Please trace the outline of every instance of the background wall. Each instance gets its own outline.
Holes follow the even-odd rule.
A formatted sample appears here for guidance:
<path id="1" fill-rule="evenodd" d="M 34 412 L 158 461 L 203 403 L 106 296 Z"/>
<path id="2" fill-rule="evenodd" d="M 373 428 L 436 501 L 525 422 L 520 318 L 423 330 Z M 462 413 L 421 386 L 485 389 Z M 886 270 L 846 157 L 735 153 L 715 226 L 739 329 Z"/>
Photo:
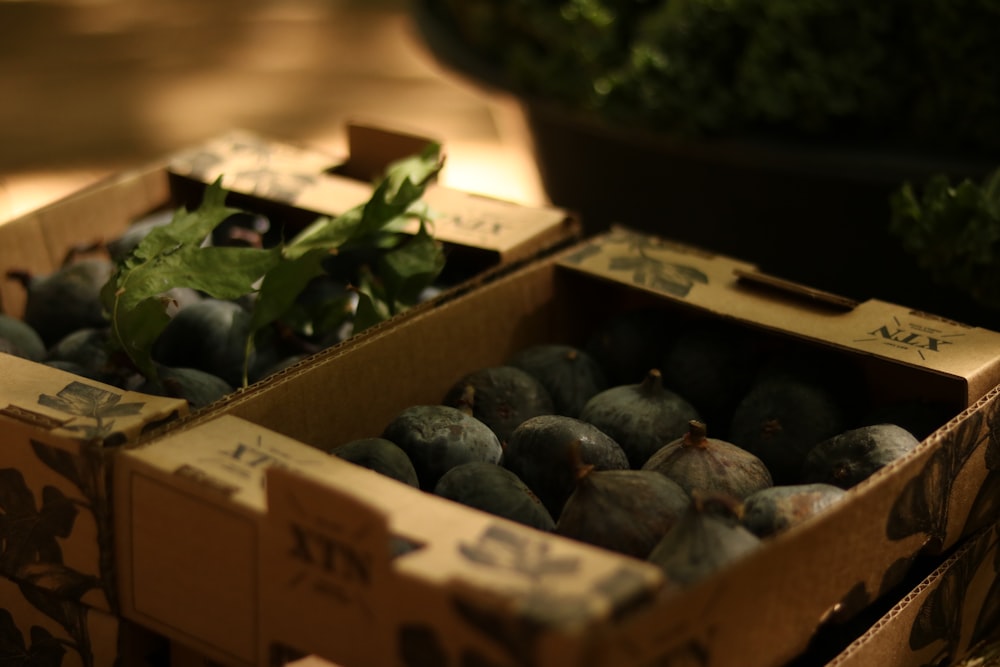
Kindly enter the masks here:
<path id="1" fill-rule="evenodd" d="M 337 151 L 343 146 L 343 125 L 354 117 L 431 135 L 443 141 L 448 159 L 441 179 L 447 185 L 530 203 L 544 203 L 518 105 L 503 95 L 479 88 L 440 69 L 428 55 L 410 19 L 406 0 L 0 0 L 0 221 L 48 201 L 118 169 L 134 166 L 236 126 Z"/>

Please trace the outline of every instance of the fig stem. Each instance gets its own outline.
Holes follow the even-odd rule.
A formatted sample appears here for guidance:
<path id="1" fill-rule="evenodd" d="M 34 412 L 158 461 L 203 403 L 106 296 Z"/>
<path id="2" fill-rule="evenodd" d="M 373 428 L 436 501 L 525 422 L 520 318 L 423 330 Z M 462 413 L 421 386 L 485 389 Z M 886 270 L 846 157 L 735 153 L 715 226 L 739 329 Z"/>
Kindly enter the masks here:
<path id="1" fill-rule="evenodd" d="M 581 440 L 577 437 L 570 445 L 569 450 L 570 462 L 577 482 L 583 479 L 596 467 L 593 464 L 585 463 L 582 458 L 581 450 L 582 444 Z"/>
<path id="2" fill-rule="evenodd" d="M 704 422 L 696 420 L 689 420 L 689 430 L 684 434 L 683 445 L 686 447 L 703 447 L 707 446 L 707 428 Z"/>
<path id="3" fill-rule="evenodd" d="M 662 375 L 661 371 L 656 368 L 652 368 L 647 373 L 640 385 L 640 392 L 645 395 L 649 395 L 661 392 L 663 390 Z"/>

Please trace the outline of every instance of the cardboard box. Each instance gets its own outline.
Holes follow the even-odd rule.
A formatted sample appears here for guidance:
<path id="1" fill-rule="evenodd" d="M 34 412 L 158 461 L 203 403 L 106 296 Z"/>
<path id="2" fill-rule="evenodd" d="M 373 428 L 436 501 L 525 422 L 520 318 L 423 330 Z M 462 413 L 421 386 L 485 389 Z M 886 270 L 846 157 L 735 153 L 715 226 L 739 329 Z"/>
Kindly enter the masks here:
<path id="1" fill-rule="evenodd" d="M 128 451 L 116 473 L 124 614 L 165 634 L 192 607 L 241 610 L 239 645 L 224 652 L 232 664 L 268 664 L 271 652 L 311 653 L 347 666 L 395 664 L 419 653 L 500 665 L 595 665 L 696 664 L 776 667 L 803 653 L 815 631 L 834 620 L 849 618 L 899 583 L 916 557 L 942 552 L 997 518 L 990 430 L 1000 395 L 1000 335 L 876 300 L 856 303 L 759 274 L 747 263 L 619 229 L 504 275 L 344 348 L 328 350 L 303 369 L 273 378 L 188 420 L 174 437 Z M 666 587 L 658 567 L 526 528 L 445 501 L 343 463 L 318 457 L 292 441 L 324 448 L 376 434 L 405 406 L 440 402 L 448 387 L 470 370 L 499 364 L 532 342 L 581 342 L 599 321 L 626 308 L 654 304 L 674 309 L 678 317 L 722 317 L 778 342 L 825 349 L 863 371 L 872 402 L 923 395 L 954 405 L 953 417 L 910 453 L 850 490 L 843 502 L 698 585 L 679 592 Z M 167 590 L 156 581 L 181 543 L 203 551 L 185 561 L 191 581 Z M 184 632 L 222 657 L 219 626 L 192 623 Z M 201 463 L 170 459 L 166 453 L 198 441 L 206 443 Z M 201 582 L 224 571 L 228 582 L 200 592 Z M 141 495 L 132 485 L 141 476 L 161 495 Z M 389 544 L 411 546 L 402 555 L 390 556 Z M 218 586 L 241 598 L 238 604 L 219 596 Z M 261 428 L 247 432 L 247 424 L 214 420 L 236 417 Z M 239 533 L 238 541 L 218 539 L 225 529 Z M 211 515 L 220 523 L 193 527 Z"/>
<path id="2" fill-rule="evenodd" d="M 954 552 L 865 633 L 844 649 L 827 667 L 859 667 L 871 665 L 890 667 L 920 667 L 924 665 L 982 665 L 986 652 L 992 648 L 996 660 L 995 645 L 1000 631 L 1000 526 L 995 524 L 980 531 L 961 543 Z"/>
<path id="3" fill-rule="evenodd" d="M 170 656 L 170 643 L 166 639 L 123 619 L 78 602 L 70 601 L 55 593 L 0 577 L 0 663 L 22 665 L 58 665 L 62 667 L 112 667 L 116 664 L 143 667 L 160 667 L 168 663 Z"/>
<path id="4" fill-rule="evenodd" d="M 8 556 L 0 560 L 0 574 L 66 593 L 100 610 L 117 611 L 111 540 L 109 483 L 113 458 L 122 445 L 144 438 L 147 432 L 189 412 L 185 401 L 124 391 L 0 353 L 0 493 L 20 505 L 1 508 L 7 513 L 21 513 L 25 530 L 0 536 Z M 123 172 L 61 200 L 0 225 L 0 274 L 17 269 L 43 276 L 61 265 L 69 249 L 117 238 L 131 223 L 155 211 L 199 203 L 206 184 L 222 176 L 231 193 L 228 203 L 287 220 L 310 222 L 321 214 L 335 215 L 370 199 L 372 175 L 431 140 L 358 124 L 350 127 L 350 155 L 334 156 L 238 130 L 137 169 Z M 449 254 L 446 271 L 458 290 L 465 284 L 575 238 L 577 223 L 567 212 L 552 208 L 531 208 L 431 185 L 426 200 L 438 215 L 435 232 Z M 24 311 L 25 289 L 11 280 L 0 280 L 0 305 L 5 314 L 20 316 Z"/>

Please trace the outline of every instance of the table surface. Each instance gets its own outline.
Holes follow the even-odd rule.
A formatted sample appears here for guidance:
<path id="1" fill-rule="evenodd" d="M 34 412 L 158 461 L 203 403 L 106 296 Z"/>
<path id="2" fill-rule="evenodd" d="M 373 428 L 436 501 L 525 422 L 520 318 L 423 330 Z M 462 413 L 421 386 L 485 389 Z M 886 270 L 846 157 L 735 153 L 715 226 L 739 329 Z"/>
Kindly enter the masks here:
<path id="1" fill-rule="evenodd" d="M 443 184 L 529 204 L 546 204 L 532 157 L 526 125 L 517 102 L 497 91 L 483 89 L 436 64 L 412 25 L 406 0 L 173 0 L 168 3 L 129 2 L 125 0 L 0 0 L 0 222 L 42 205 L 119 169 L 134 167 L 235 127 L 335 151 L 344 150 L 344 123 L 356 118 L 441 139 L 446 155 Z"/>

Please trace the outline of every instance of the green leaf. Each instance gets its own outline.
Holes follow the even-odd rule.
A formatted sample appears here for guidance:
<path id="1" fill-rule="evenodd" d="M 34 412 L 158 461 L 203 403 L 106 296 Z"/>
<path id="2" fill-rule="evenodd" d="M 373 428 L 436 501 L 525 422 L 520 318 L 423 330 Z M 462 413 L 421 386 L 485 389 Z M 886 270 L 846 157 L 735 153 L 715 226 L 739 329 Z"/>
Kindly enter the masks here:
<path id="1" fill-rule="evenodd" d="M 431 285 L 445 267 L 445 257 L 441 244 L 428 233 L 425 225 L 421 224 L 419 232 L 401 245 L 382 256 L 379 268 L 384 283 L 388 299 L 391 304 L 400 303 L 406 305 L 412 305 L 416 303 L 422 290 Z"/>
<path id="2" fill-rule="evenodd" d="M 109 315 L 113 339 L 143 375 L 150 379 L 156 379 L 156 369 L 151 357 L 152 345 L 170 320 L 167 314 L 168 301 L 161 296 L 174 287 L 185 287 L 199 290 L 219 299 L 234 299 L 252 292 L 262 276 L 280 260 L 280 248 L 266 249 L 204 246 L 203 242 L 215 227 L 239 210 L 224 206 L 226 192 L 221 188 L 221 178 L 207 187 L 201 206 L 191 212 L 181 208 L 169 224 L 155 228 L 118 265 L 101 292 L 102 302 Z"/>

